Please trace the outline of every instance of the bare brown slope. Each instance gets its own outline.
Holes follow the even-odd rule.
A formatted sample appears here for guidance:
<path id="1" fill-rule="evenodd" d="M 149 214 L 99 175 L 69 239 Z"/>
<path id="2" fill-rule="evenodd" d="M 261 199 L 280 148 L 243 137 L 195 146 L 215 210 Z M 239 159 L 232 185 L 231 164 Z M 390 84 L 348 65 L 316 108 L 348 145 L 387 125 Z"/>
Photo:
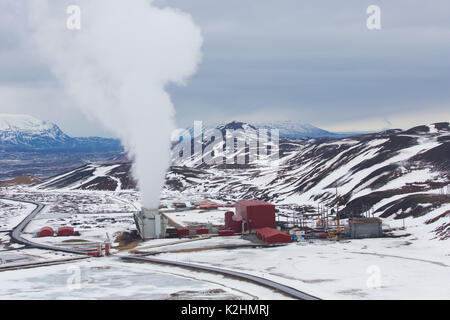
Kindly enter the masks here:
<path id="1" fill-rule="evenodd" d="M 16 178 L 0 183 L 0 187 L 5 187 L 13 185 L 27 185 L 36 183 L 40 181 L 40 179 L 30 175 L 26 174 L 25 174 Z"/>

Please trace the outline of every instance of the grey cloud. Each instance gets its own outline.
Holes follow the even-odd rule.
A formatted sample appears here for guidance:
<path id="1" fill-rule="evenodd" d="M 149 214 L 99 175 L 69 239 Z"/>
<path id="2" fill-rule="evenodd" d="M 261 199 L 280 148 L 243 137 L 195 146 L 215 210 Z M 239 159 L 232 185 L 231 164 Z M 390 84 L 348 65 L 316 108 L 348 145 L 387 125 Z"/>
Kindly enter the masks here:
<path id="1" fill-rule="evenodd" d="M 156 5 L 175 7 L 190 13 L 201 28 L 204 38 L 203 61 L 196 75 L 183 87 L 168 86 L 177 111 L 178 125 L 186 125 L 195 119 L 236 118 L 265 110 L 276 110 L 281 114 L 315 124 L 324 122 L 324 115 L 337 122 L 368 117 L 388 118 L 392 114 L 420 112 L 426 105 L 436 111 L 436 120 L 441 120 L 439 110 L 444 114 L 450 103 L 450 58 L 450 4 L 449 0 L 420 1 L 416 0 L 378 1 L 354 0 L 343 1 L 325 0 L 308 1 L 288 0 L 271 1 L 263 0 L 234 0 L 222 1 L 200 0 L 154 0 Z M 29 32 L 20 1 L 7 1 L 0 2 L 0 86 L 5 89 L 9 86 L 57 88 L 44 62 L 38 60 L 27 47 Z M 382 11 L 382 31 L 368 31 L 365 26 L 367 5 L 378 4 Z M 82 115 L 74 116 L 73 112 L 71 118 L 59 120 L 76 134 L 81 136 L 85 129 Z M 6 106 L 0 103 L 0 112 L 11 111 L 14 104 L 13 98 Z M 61 105 L 56 97 L 39 104 Z M 412 120 L 405 125 L 415 125 L 417 120 Z M 30 105 L 29 109 L 36 114 L 34 107 Z"/>

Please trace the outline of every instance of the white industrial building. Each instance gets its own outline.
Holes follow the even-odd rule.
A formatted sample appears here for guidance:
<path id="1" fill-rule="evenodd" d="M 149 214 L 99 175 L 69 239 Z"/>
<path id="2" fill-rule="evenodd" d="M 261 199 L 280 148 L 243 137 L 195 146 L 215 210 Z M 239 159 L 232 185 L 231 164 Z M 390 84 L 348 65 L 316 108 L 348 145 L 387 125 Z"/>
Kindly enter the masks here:
<path id="1" fill-rule="evenodd" d="M 142 210 L 135 213 L 134 218 L 137 230 L 141 238 L 144 240 L 160 238 L 165 238 L 168 221 L 161 213 L 158 209 L 151 209 L 143 208 Z"/>

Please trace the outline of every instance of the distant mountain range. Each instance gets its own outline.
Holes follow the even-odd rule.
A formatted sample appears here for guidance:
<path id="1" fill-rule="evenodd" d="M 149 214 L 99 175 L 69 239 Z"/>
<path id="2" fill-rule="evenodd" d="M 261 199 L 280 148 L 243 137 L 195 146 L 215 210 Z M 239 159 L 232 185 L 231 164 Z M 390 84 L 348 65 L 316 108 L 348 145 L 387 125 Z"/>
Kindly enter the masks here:
<path id="1" fill-rule="evenodd" d="M 209 123 L 203 124 L 203 130 L 213 129 L 217 128 L 222 129 L 236 130 L 249 128 L 254 129 L 266 129 L 268 130 L 275 129 L 279 130 L 279 134 L 280 138 L 300 139 L 319 138 L 329 137 L 332 138 L 341 138 L 370 132 L 357 132 L 335 133 L 317 127 L 310 124 L 292 120 L 263 122 L 253 122 L 249 123 L 235 120 L 227 123 Z M 194 127 L 188 127 L 187 129 L 193 137 L 194 131 Z"/>
<path id="2" fill-rule="evenodd" d="M 66 134 L 55 124 L 47 121 L 43 121 L 29 115 L 7 114 L 0 114 L 0 181 L 10 180 L 25 174 L 29 174 L 41 178 L 52 176 L 91 163 L 116 162 L 128 158 L 119 140 L 97 137 L 72 137 Z M 297 121 L 279 121 L 251 124 L 238 121 L 234 121 L 226 123 L 208 124 L 203 126 L 203 130 L 217 128 L 223 132 L 227 130 L 252 129 L 279 129 L 280 139 L 292 139 L 300 141 L 305 141 L 312 138 L 316 139 L 325 138 L 339 138 L 352 135 L 351 133 L 345 135 L 334 133 Z M 193 137 L 193 128 L 187 128 L 191 133 Z M 174 142 L 173 147 L 178 143 Z"/>
<path id="3" fill-rule="evenodd" d="M 71 137 L 64 133 L 56 124 L 38 119 L 28 115 L 4 114 L 0 114 L 0 151 L 20 151 L 83 152 L 95 152 L 124 151 L 119 139 L 113 139 L 97 137 Z M 203 126 L 203 130 L 215 128 L 222 130 L 236 130 L 249 128 L 256 129 L 275 129 L 279 130 L 280 138 L 303 139 L 328 137 L 333 138 L 340 138 L 358 134 L 354 133 L 341 134 L 330 132 L 311 125 L 295 121 L 279 121 L 254 123 L 250 124 L 238 121 L 234 121 L 227 123 L 208 124 Z M 193 136 L 194 131 L 192 127 L 188 129 Z"/>
<path id="4" fill-rule="evenodd" d="M 45 151 L 84 152 L 122 151 L 123 149 L 119 140 L 106 138 L 94 137 L 81 138 L 71 137 L 61 131 L 57 125 L 46 121 L 43 121 L 28 115 L 0 114 L 0 151 Z"/>

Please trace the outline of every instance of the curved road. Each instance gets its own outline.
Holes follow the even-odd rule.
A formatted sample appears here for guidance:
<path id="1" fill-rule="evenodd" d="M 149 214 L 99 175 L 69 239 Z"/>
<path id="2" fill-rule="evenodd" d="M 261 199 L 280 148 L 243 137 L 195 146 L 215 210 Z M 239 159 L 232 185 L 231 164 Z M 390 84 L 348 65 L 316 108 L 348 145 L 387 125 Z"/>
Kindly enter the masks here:
<path id="1" fill-rule="evenodd" d="M 47 250 L 58 251 L 75 254 L 87 255 L 87 253 L 82 251 L 74 250 L 53 246 L 43 244 L 30 241 L 22 237 L 22 233 L 27 226 L 36 216 L 38 214 L 42 211 L 45 205 L 31 201 L 19 199 L 3 198 L 2 196 L 0 199 L 11 201 L 29 203 L 35 205 L 36 207 L 30 214 L 15 227 L 14 227 L 10 233 L 11 238 L 15 241 L 24 245 Z"/>

